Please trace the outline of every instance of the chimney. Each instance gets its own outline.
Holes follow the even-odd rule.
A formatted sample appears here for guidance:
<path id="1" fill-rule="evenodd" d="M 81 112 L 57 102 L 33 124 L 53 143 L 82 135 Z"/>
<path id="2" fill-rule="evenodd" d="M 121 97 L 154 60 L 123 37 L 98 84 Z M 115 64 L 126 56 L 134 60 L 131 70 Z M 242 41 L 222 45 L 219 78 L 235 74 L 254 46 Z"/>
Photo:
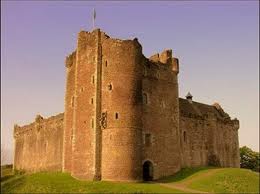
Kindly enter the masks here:
<path id="1" fill-rule="evenodd" d="M 186 98 L 189 102 L 190 103 L 192 103 L 192 97 L 193 97 L 189 91 L 188 94 L 187 93 Z"/>

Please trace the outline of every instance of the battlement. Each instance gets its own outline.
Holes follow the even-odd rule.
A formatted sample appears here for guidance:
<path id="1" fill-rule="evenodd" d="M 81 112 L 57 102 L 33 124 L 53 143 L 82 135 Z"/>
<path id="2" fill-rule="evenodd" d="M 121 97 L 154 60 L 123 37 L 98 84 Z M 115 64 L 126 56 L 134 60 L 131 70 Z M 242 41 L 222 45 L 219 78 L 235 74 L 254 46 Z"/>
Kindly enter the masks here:
<path id="1" fill-rule="evenodd" d="M 38 129 L 39 130 L 43 129 L 43 127 L 39 127 L 39 125 L 46 125 L 57 122 L 58 121 L 63 121 L 64 113 L 60 113 L 60 114 L 46 118 L 44 118 L 40 115 L 36 115 L 35 120 L 35 121 L 29 124 L 22 126 L 20 126 L 17 124 L 14 125 L 14 132 L 13 134 L 15 138 L 18 137 L 23 134 L 30 133 L 30 132 Z"/>
<path id="2" fill-rule="evenodd" d="M 168 67 L 174 72 L 177 74 L 179 73 L 179 62 L 178 58 L 174 58 L 172 55 L 172 51 L 171 49 L 167 49 L 165 50 L 159 54 L 160 53 L 157 53 L 153 55 L 150 57 L 149 58 L 150 61 L 158 64 L 161 65 Z"/>
<path id="3" fill-rule="evenodd" d="M 76 57 L 76 51 L 73 52 L 69 55 L 66 57 L 65 61 L 65 65 L 68 69 L 69 68 L 73 65 L 73 61 L 75 61 Z"/>
<path id="4" fill-rule="evenodd" d="M 239 120 L 237 118 L 233 118 L 235 119 L 231 120 L 234 127 L 234 129 L 238 130 L 240 126 Z"/>

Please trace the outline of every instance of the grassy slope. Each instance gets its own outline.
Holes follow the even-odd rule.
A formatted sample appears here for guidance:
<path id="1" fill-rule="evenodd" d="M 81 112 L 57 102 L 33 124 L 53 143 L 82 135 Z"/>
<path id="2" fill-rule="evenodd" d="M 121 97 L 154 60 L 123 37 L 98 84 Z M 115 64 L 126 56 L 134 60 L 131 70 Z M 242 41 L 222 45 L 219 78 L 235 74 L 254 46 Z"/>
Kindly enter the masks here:
<path id="1" fill-rule="evenodd" d="M 117 193 L 121 192 L 140 193 L 147 193 L 151 192 L 156 193 L 168 193 L 181 192 L 179 191 L 155 184 L 149 183 L 117 183 L 101 181 L 97 182 L 85 181 L 80 181 L 73 178 L 68 174 L 64 173 L 37 173 L 29 175 L 19 175 L 11 176 L 10 171 L 6 171 L 7 178 L 1 176 L 1 187 L 3 193 L 10 192 L 25 192 L 23 193 L 34 192 L 46 193 L 61 192 L 65 193 L 72 192 L 93 192 L 97 193 L 108 192 L 113 192 Z M 180 184 L 185 187 L 201 191 L 235 193 L 248 193 L 250 192 L 259 193 L 259 173 L 244 169 L 226 168 L 221 169 L 201 167 L 199 168 L 190 168 L 184 169 L 176 174 L 175 176 L 168 177 L 159 181 L 159 182 L 169 184 Z"/>
<path id="2" fill-rule="evenodd" d="M 33 192 L 43 193 L 52 192 L 50 193 L 59 192 L 67 193 L 70 192 L 93 192 L 97 193 L 106 192 L 117 192 L 115 193 L 124 192 L 139 193 L 143 192 L 147 193 L 151 192 L 158 193 L 170 193 L 179 192 L 179 191 L 161 186 L 157 184 L 141 183 L 116 183 L 101 181 L 96 182 L 88 181 L 80 181 L 73 178 L 68 174 L 64 173 L 36 173 L 29 175 L 19 175 L 12 178 L 4 182 L 3 185 L 1 182 L 2 191 L 3 193 L 16 192 L 26 192 L 24 193 Z"/>
<path id="3" fill-rule="evenodd" d="M 174 176 L 168 177 L 165 179 L 161 180 L 161 182 L 172 184 L 180 184 L 188 188 L 197 190 L 202 191 L 220 193 L 248 193 L 252 192 L 255 193 L 259 193 L 259 173 L 254 172 L 250 170 L 245 169 L 231 168 L 214 168 L 201 167 L 197 168 L 186 168 L 179 172 Z"/>
<path id="4" fill-rule="evenodd" d="M 259 173 L 254 172 L 250 170 L 243 169 L 229 168 L 225 168 L 227 169 L 222 169 L 207 177 L 205 177 L 201 176 L 200 178 L 195 180 L 191 183 L 189 187 L 194 189 L 198 189 L 202 191 L 217 192 L 222 193 L 226 192 L 231 193 L 248 193 L 250 192 L 259 193 Z"/>

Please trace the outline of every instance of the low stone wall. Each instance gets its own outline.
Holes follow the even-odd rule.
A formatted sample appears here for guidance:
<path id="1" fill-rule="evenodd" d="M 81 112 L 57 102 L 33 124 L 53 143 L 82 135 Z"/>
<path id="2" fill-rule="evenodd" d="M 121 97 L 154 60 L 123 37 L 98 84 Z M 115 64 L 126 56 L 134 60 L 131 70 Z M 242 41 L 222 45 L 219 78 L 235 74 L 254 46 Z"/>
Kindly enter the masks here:
<path id="1" fill-rule="evenodd" d="M 63 132 L 63 113 L 44 119 L 39 115 L 38 115 L 33 123 L 21 127 L 15 124 L 14 131 L 14 143 L 15 147 L 14 158 L 14 168 L 19 170 L 34 171 L 32 172 L 41 171 L 60 171 L 62 168 Z"/>

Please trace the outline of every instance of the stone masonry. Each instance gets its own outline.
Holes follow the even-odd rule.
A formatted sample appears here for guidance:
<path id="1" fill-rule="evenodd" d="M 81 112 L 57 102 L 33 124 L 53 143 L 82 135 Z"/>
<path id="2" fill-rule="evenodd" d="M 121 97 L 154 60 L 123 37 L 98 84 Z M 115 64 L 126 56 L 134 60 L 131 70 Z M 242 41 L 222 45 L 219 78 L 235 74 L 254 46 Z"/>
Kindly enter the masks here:
<path id="1" fill-rule="evenodd" d="M 82 31 L 78 33 L 77 47 L 75 51 L 66 58 L 66 75 L 65 112 L 56 116 L 45 119 L 38 115 L 34 123 L 22 127 L 15 125 L 14 130 L 15 154 L 14 161 L 14 168 L 30 171 L 59 171 L 68 172 L 74 177 L 87 180 L 136 181 L 156 179 L 174 174 L 182 168 L 189 167 L 213 165 L 225 167 L 239 167 L 239 150 L 238 135 L 239 123 L 237 119 L 232 120 L 219 104 L 207 105 L 193 101 L 191 93 L 187 95 L 186 99 L 179 98 L 178 87 L 179 60 L 172 56 L 172 50 L 166 50 L 147 59 L 142 52 L 142 47 L 136 38 L 132 40 L 121 40 L 111 38 L 99 29 L 90 32 Z"/>

